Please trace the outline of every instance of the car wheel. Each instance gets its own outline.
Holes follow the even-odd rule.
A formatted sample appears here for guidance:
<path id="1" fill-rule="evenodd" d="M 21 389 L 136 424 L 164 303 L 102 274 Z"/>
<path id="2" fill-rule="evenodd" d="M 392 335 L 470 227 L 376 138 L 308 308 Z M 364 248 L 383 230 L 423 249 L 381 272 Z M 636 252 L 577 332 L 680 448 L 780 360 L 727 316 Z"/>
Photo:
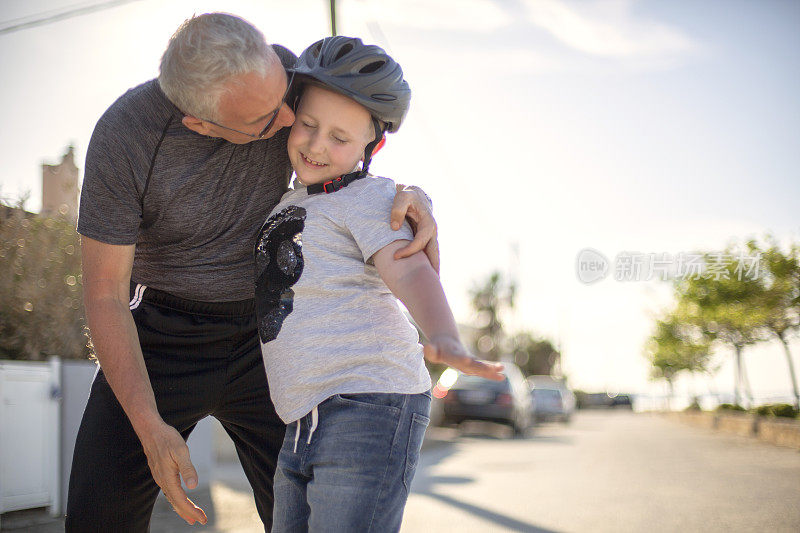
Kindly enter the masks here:
<path id="1" fill-rule="evenodd" d="M 521 438 L 525 436 L 527 425 L 518 421 L 514 421 L 511 426 L 513 437 L 516 438 Z"/>

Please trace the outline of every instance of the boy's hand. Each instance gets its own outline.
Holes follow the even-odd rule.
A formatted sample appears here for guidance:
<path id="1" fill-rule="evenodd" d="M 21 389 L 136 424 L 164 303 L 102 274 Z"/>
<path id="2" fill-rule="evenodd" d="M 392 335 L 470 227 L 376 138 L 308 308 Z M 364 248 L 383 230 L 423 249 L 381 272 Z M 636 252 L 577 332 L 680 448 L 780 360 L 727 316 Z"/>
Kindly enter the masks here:
<path id="1" fill-rule="evenodd" d="M 414 233 L 414 239 L 411 243 L 397 251 L 393 257 L 397 260 L 411 256 L 423 249 L 435 271 L 439 274 L 439 252 L 437 236 L 437 226 L 432 214 L 430 201 L 423 191 L 417 187 L 407 187 L 401 184 L 396 185 L 397 192 L 392 206 L 390 222 L 392 229 L 396 230 L 400 228 L 404 219 L 408 219 Z"/>
<path id="2" fill-rule="evenodd" d="M 504 380 L 504 364 L 476 359 L 468 352 L 458 340 L 448 336 L 441 336 L 431 339 L 430 343 L 424 346 L 424 356 L 429 362 L 445 364 L 465 373 L 497 381 Z"/>

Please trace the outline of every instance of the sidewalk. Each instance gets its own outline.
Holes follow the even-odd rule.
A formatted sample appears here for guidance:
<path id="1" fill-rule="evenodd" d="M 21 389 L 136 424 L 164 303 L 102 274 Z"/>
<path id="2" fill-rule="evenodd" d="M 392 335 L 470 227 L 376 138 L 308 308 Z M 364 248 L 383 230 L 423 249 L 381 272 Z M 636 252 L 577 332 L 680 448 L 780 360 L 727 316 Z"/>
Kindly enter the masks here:
<path id="1" fill-rule="evenodd" d="M 151 523 L 151 533 L 175 533 L 188 531 L 262 533 L 264 530 L 256 510 L 250 487 L 238 462 L 230 462 L 214 466 L 210 487 L 189 492 L 189 497 L 207 513 L 210 522 L 206 525 L 190 527 L 173 511 L 163 495 L 159 495 L 154 508 Z M 4 514 L 0 523 L 0 532 L 57 533 L 64 531 L 64 518 L 51 518 L 45 509 L 33 509 Z"/>
<path id="2" fill-rule="evenodd" d="M 217 463 L 213 468 L 209 487 L 189 492 L 189 497 L 208 514 L 209 522 L 205 527 L 198 525 L 191 527 L 178 517 L 164 497 L 160 495 L 154 507 L 151 523 L 151 533 L 176 533 L 190 531 L 197 531 L 227 533 L 263 533 L 263 526 L 257 513 L 249 484 L 237 460 Z M 50 517 L 45 508 L 5 513 L 0 522 L 0 531 L 35 533 L 60 533 L 64 531 L 64 519 Z M 429 429 L 423 444 L 423 451 L 444 445 L 452 438 L 453 430 L 433 427 Z"/>

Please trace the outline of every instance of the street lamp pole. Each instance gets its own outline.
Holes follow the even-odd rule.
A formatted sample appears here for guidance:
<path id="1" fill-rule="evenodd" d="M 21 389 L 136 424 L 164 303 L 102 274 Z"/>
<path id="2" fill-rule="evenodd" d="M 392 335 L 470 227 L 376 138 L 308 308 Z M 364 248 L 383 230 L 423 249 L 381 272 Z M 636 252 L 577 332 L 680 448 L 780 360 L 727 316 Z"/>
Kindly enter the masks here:
<path id="1" fill-rule="evenodd" d="M 337 36 L 336 23 L 336 0 L 330 0 L 330 9 L 331 31 L 331 36 Z"/>

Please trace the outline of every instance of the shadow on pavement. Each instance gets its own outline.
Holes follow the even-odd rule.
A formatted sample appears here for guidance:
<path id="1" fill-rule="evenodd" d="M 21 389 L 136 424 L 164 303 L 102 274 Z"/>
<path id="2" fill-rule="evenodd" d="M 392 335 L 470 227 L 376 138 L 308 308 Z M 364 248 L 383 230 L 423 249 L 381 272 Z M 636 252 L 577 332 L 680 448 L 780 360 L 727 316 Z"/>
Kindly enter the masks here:
<path id="1" fill-rule="evenodd" d="M 198 525 L 190 526 L 175 513 L 163 494 L 159 494 L 154 506 L 150 526 L 150 533 L 173 533 L 190 531 L 223 532 L 217 528 L 215 522 L 216 513 L 214 507 L 210 487 L 189 492 L 189 498 L 205 511 L 210 521 L 204 526 Z M 34 533 L 63 533 L 65 528 L 63 517 L 51 517 L 45 508 L 41 508 L 7 513 L 3 514 L 0 524 L 0 531 Z"/>
<path id="2" fill-rule="evenodd" d="M 553 530 L 539 527 L 507 516 L 476 505 L 463 502 L 449 496 L 429 491 L 427 492 L 418 492 L 464 511 L 485 519 L 497 525 L 502 526 L 517 531 L 531 533 L 558 533 Z"/>
<path id="3" fill-rule="evenodd" d="M 427 475 L 423 469 L 418 471 L 411 488 L 412 493 L 429 497 L 486 520 L 494 524 L 516 531 L 530 533 L 558 533 L 554 530 L 547 529 L 519 520 L 471 503 L 467 503 L 436 491 L 441 487 L 472 483 L 476 481 L 474 477 L 460 476 L 447 476 Z M 425 461 L 428 465 L 435 465 L 458 451 L 458 431 L 445 428 L 436 428 L 427 434 L 423 446 Z M 479 437 L 490 439 L 502 439 L 494 435 L 479 435 Z"/>
<path id="4" fill-rule="evenodd" d="M 256 514 L 251 490 L 238 462 L 216 465 L 213 476 L 214 495 L 211 486 L 189 492 L 187 496 L 207 513 L 209 524 L 188 526 L 173 510 L 161 493 L 157 499 L 153 510 L 150 533 L 176 533 L 188 531 L 226 532 L 240 530 L 245 524 L 258 527 L 261 523 Z M 512 530 L 539 533 L 548 533 L 552 531 L 515 519 L 476 505 L 463 502 L 444 494 L 446 486 L 474 483 L 475 478 L 467 476 L 427 476 L 420 469 L 412 486 L 412 492 L 427 496 Z M 435 464 L 447 458 L 458 450 L 460 440 L 482 439 L 514 442 L 521 438 L 511 439 L 506 427 L 488 423 L 465 427 L 463 432 L 452 428 L 430 428 L 423 444 L 423 452 L 429 464 Z M 30 533 L 59 533 L 64 531 L 64 517 L 50 517 L 44 508 L 3 514 L 0 530 L 4 531 L 14 531 Z M 548 435 L 539 435 L 534 431 L 521 439 L 538 441 L 569 443 L 571 439 Z M 239 523 L 231 521 L 230 513 L 238 515 Z M 227 489 L 224 496 L 219 493 L 220 487 Z M 213 505 L 216 497 L 218 506 Z"/>
<path id="5" fill-rule="evenodd" d="M 457 442 L 460 438 L 469 439 L 478 439 L 498 441 L 518 441 L 522 440 L 536 442 L 542 442 L 558 444 L 574 444 L 574 439 L 568 435 L 549 433 L 549 425 L 538 425 L 530 428 L 521 436 L 513 436 L 511 428 L 504 425 L 490 422 L 474 421 L 467 421 L 455 428 L 436 427 L 429 429 L 426 435 L 426 441 L 430 440 L 437 443 L 446 442 Z"/>
<path id="6" fill-rule="evenodd" d="M 45 508 L 37 508 L 33 509 L 23 510 L 4 513 L 0 519 L 0 531 L 7 531 L 39 533 L 63 533 L 64 529 L 64 520 L 60 517 L 51 517 Z"/>

